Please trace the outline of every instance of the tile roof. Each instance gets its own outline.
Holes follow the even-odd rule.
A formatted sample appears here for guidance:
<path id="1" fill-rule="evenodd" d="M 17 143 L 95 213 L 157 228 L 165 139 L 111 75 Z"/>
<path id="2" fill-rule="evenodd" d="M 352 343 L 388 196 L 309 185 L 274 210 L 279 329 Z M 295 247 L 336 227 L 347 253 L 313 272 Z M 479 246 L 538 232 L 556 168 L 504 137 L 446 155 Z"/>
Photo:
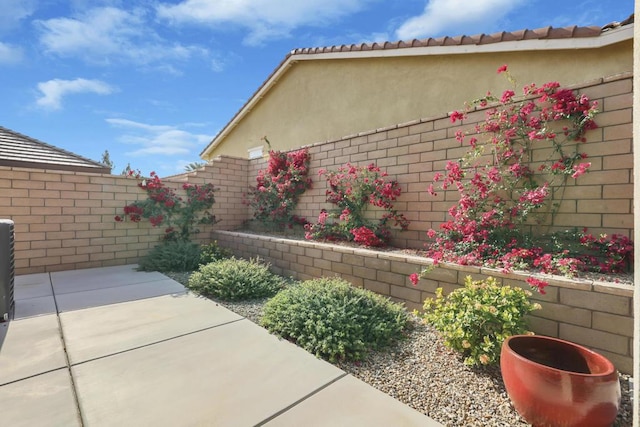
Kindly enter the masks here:
<path id="1" fill-rule="evenodd" d="M 594 26 L 583 27 L 574 25 L 560 28 L 555 28 L 551 26 L 535 29 L 526 29 L 510 32 L 503 31 L 491 34 L 481 34 L 470 36 L 463 35 L 452 37 L 447 36 L 437 38 L 415 39 L 407 41 L 401 41 L 377 43 L 366 43 L 325 47 L 305 48 L 294 49 L 289 55 L 329 53 L 396 49 L 422 47 L 471 45 L 482 45 L 512 41 L 537 40 L 565 39 L 570 38 L 599 37 L 603 32 L 635 22 L 633 13 L 628 18 L 621 22 L 613 22 L 602 27 Z"/>
<path id="2" fill-rule="evenodd" d="M 46 169 L 76 171 L 110 174 L 110 168 L 103 164 L 53 146 L 38 140 L 0 126 L 0 166 Z"/>

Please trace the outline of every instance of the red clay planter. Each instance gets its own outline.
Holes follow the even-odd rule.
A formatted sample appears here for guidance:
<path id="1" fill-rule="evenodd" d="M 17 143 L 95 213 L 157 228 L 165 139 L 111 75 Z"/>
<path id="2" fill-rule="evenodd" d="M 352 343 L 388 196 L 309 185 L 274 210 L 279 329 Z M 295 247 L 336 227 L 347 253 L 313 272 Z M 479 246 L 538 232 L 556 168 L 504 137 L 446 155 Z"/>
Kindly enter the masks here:
<path id="1" fill-rule="evenodd" d="M 607 358 L 584 347 L 561 339 L 535 335 L 516 335 L 505 340 L 501 349 L 501 371 L 507 392 L 518 413 L 527 421 L 536 427 L 549 426 L 585 426 L 596 427 L 613 425 L 620 404 L 621 394 L 617 370 Z"/>

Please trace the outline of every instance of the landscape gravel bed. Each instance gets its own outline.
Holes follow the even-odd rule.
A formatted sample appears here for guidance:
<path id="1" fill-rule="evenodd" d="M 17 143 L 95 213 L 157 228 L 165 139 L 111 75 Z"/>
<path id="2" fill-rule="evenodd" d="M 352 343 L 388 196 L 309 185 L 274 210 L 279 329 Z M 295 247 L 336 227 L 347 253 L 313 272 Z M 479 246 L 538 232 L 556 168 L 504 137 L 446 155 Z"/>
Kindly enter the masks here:
<path id="1" fill-rule="evenodd" d="M 337 367 L 447 426 L 471 426 L 504 427 L 529 425 L 516 413 L 507 396 L 498 367 L 474 369 L 464 365 L 456 352 L 446 348 L 438 332 L 413 316 L 406 337 L 394 346 L 383 351 L 372 352 L 361 362 L 337 362 Z M 265 299 L 239 302 L 217 301 L 221 305 L 259 325 Z M 623 427 L 632 426 L 631 380 L 628 375 L 621 375 L 622 402 L 615 426 Z M 179 273 L 168 275 L 184 284 L 189 276 Z"/>

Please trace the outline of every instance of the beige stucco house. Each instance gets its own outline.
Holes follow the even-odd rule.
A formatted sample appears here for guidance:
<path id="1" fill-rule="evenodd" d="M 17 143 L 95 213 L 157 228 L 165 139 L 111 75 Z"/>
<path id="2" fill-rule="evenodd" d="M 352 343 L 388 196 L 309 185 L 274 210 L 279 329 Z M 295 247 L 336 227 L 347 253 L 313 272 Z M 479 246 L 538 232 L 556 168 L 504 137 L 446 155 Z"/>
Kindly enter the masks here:
<path id="1" fill-rule="evenodd" d="M 580 83 L 633 70 L 633 23 L 624 23 L 618 26 L 546 28 L 472 36 L 449 37 L 380 44 L 366 44 L 295 50 L 290 52 L 254 94 L 202 152 L 201 157 L 206 160 L 222 155 L 245 158 L 261 156 L 267 150 L 262 136 L 267 136 L 275 149 L 286 150 L 423 118 L 428 118 L 461 108 L 465 101 L 484 95 L 488 89 L 498 94 L 510 86 L 504 77 L 495 73 L 498 67 L 506 63 L 519 84 L 557 81 L 566 86 Z"/>

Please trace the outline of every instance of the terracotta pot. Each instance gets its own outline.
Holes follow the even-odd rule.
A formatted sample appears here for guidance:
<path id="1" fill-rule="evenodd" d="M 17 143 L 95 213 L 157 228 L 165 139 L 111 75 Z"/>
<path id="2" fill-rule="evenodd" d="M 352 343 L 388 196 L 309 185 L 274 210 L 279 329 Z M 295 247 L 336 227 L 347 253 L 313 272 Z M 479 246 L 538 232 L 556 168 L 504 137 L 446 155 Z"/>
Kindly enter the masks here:
<path id="1" fill-rule="evenodd" d="M 620 405 L 621 393 L 617 370 L 607 358 L 584 347 L 564 340 L 539 335 L 516 335 L 505 340 L 501 349 L 501 372 L 507 392 L 516 410 L 528 422 L 537 427 L 548 426 L 588 426 L 592 427 L 609 426 L 614 422 Z"/>

